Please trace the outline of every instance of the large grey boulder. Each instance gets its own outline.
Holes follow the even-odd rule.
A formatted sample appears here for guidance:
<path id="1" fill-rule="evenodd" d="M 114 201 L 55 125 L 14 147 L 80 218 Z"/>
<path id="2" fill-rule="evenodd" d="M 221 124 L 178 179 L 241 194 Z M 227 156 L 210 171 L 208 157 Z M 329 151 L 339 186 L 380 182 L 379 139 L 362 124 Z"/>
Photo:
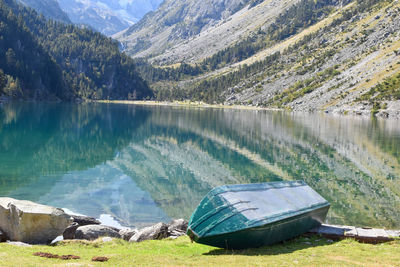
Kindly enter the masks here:
<path id="1" fill-rule="evenodd" d="M 115 228 L 101 225 L 85 225 L 87 226 L 82 226 L 77 228 L 75 234 L 75 239 L 94 240 L 95 240 L 101 237 L 106 237 L 121 238 L 121 236 Z"/>
<path id="2" fill-rule="evenodd" d="M 158 224 L 138 230 L 138 232 L 132 236 L 129 242 L 140 242 L 146 240 L 158 240 L 163 239 L 168 237 L 168 227 L 169 226 L 164 223 L 158 223 Z"/>
<path id="3" fill-rule="evenodd" d="M 71 217 L 68 215 L 61 209 L 56 208 L 39 204 L 29 201 L 18 200 L 10 198 L 0 198 L 0 229 L 7 235 L 10 240 L 33 244 L 44 244 L 49 243 L 54 240 L 57 236 L 61 235 L 72 221 Z"/>
<path id="4" fill-rule="evenodd" d="M 72 217 L 73 221 L 73 223 L 64 230 L 63 236 L 64 240 L 76 239 L 75 238 L 76 231 L 80 226 L 95 225 L 99 225 L 102 223 L 101 222 L 92 217 L 73 215 L 69 215 Z"/>

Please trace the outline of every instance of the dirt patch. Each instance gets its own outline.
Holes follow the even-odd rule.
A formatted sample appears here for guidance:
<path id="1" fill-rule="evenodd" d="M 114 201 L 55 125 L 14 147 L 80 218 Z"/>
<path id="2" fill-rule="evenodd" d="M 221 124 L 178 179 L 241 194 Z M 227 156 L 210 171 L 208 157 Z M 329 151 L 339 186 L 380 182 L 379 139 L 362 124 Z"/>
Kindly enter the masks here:
<path id="1" fill-rule="evenodd" d="M 94 257 L 93 256 L 92 261 L 99 262 L 105 262 L 109 260 L 109 258 L 107 257 Z"/>
<path id="2" fill-rule="evenodd" d="M 70 260 L 76 260 L 81 258 L 79 256 L 71 255 L 60 255 L 62 256 L 55 254 L 48 253 L 42 252 L 38 252 L 33 254 L 35 256 L 52 259 Z"/>

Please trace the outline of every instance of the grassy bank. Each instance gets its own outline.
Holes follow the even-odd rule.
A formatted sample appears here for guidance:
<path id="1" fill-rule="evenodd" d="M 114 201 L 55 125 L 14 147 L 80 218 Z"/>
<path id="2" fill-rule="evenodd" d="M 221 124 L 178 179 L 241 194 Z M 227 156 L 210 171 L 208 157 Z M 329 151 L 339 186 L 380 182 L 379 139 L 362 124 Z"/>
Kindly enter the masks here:
<path id="1" fill-rule="evenodd" d="M 228 251 L 192 243 L 186 236 L 176 240 L 150 241 L 139 243 L 128 243 L 117 239 L 109 243 L 93 242 L 67 242 L 53 247 L 47 246 L 36 246 L 28 248 L 16 247 L 6 244 L 0 244 L 0 266 L 139 266 L 275 266 L 358 266 L 400 266 L 400 241 L 376 245 L 362 244 L 352 240 L 345 240 L 337 242 L 318 237 L 306 238 L 301 238 L 281 244 L 273 246 L 240 251 Z M 81 257 L 81 259 L 65 261 L 57 259 L 49 259 L 32 256 L 36 252 L 46 252 L 61 255 L 73 254 Z M 105 256 L 111 259 L 105 263 L 95 263 L 90 260 L 95 256 Z"/>

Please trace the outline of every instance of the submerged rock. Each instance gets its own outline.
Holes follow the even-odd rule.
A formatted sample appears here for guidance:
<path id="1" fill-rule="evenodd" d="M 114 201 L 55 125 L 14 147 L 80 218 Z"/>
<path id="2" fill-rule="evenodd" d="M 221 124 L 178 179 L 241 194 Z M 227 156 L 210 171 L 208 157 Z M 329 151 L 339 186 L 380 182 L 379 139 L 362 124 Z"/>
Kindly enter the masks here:
<path id="1" fill-rule="evenodd" d="M 100 237 L 106 237 L 121 238 L 121 236 L 115 228 L 101 225 L 87 225 L 85 226 L 81 226 L 77 228 L 75 235 L 75 239 L 95 240 L 96 239 Z"/>
<path id="2" fill-rule="evenodd" d="M 11 198 L 0 198 L 0 227 L 10 240 L 33 244 L 42 244 L 49 243 L 64 232 L 64 231 L 72 221 L 71 217 L 68 215 L 61 209 L 56 208 L 39 204 L 29 201 L 16 200 Z"/>
<path id="3" fill-rule="evenodd" d="M 130 238 L 129 242 L 139 242 L 147 240 L 158 240 L 163 239 L 168 237 L 168 227 L 169 226 L 164 223 L 158 223 L 158 224 L 138 230 L 139 231 Z"/>

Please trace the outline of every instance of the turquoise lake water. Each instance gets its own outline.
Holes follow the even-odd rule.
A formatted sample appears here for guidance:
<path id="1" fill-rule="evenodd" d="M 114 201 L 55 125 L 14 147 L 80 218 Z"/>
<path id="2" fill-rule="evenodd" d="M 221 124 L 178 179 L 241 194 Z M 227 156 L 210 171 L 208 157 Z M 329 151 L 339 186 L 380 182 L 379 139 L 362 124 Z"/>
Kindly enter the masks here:
<path id="1" fill-rule="evenodd" d="M 326 115 L 242 110 L 196 109 L 108 104 L 2 103 L 0 107 L 0 195 L 29 200 L 66 209 L 74 213 L 83 214 L 124 226 L 140 227 L 161 221 L 167 222 L 174 218 L 188 218 L 202 198 L 213 187 L 221 185 L 286 180 L 304 180 L 332 204 L 327 222 L 348 225 L 400 228 L 400 121 Z"/>

